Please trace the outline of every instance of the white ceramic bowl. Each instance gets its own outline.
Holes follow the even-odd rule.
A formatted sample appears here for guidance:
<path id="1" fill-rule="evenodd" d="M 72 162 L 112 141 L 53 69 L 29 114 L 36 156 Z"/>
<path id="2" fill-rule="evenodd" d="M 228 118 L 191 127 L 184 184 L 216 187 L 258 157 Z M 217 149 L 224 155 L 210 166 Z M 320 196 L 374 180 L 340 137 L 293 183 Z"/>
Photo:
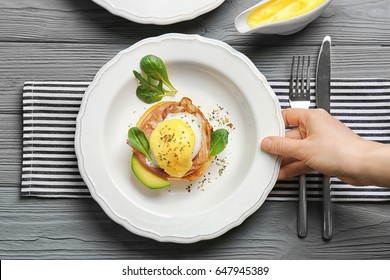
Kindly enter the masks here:
<path id="1" fill-rule="evenodd" d="M 315 8 L 304 14 L 290 19 L 262 25 L 252 28 L 247 24 L 247 18 L 249 13 L 256 8 L 264 4 L 270 0 L 264 0 L 259 3 L 249 8 L 238 15 L 235 20 L 235 25 L 237 30 L 241 33 L 251 33 L 253 32 L 265 34 L 272 34 L 287 35 L 295 33 L 301 30 L 307 26 L 311 22 L 319 16 L 326 8 L 332 0 L 327 0 L 323 3 Z"/>

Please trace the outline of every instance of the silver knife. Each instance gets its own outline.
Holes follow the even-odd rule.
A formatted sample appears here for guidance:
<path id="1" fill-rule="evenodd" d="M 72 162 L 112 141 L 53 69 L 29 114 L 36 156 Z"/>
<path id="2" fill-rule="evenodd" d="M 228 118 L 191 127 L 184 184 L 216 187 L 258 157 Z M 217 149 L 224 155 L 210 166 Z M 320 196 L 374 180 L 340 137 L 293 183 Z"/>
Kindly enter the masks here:
<path id="1" fill-rule="evenodd" d="M 321 108 L 325 109 L 330 114 L 330 89 L 331 67 L 331 40 L 330 36 L 326 36 L 323 41 L 319 54 L 318 59 L 316 75 L 316 94 L 317 108 Z M 330 184 L 330 177 L 324 174 L 323 181 L 323 238 L 326 240 L 330 240 L 333 234 L 332 217 L 331 191 Z"/>

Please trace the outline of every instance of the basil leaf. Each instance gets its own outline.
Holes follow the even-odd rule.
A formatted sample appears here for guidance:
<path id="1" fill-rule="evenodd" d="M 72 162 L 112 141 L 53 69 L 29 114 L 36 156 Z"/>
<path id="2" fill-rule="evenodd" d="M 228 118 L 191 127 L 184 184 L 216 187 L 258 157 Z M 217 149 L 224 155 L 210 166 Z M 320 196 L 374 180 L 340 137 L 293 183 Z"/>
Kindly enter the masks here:
<path id="1" fill-rule="evenodd" d="M 137 88 L 136 93 L 137 97 L 144 102 L 149 104 L 152 103 L 160 101 L 165 95 L 165 93 L 162 87 L 162 83 L 155 84 L 151 81 L 149 76 L 148 75 L 147 79 L 143 78 L 141 74 L 136 71 L 133 71 L 135 77 L 139 80 L 140 84 Z"/>
<path id="2" fill-rule="evenodd" d="M 159 81 L 161 81 L 171 90 L 166 92 L 169 95 L 174 95 L 177 91 L 173 86 L 170 81 L 168 77 L 168 74 L 164 63 L 162 59 L 154 55 L 147 55 L 142 58 L 140 62 L 140 66 L 142 71 L 153 79 Z"/>
<path id="3" fill-rule="evenodd" d="M 136 94 L 139 99 L 144 102 L 149 104 L 157 102 L 161 100 L 162 99 L 164 95 L 155 92 L 150 90 L 151 89 L 140 87 L 138 87 L 136 91 Z"/>
<path id="4" fill-rule="evenodd" d="M 136 149 L 139 151 L 146 157 L 150 160 L 152 160 L 149 153 L 149 143 L 144 133 L 140 128 L 136 127 L 133 127 L 128 130 L 128 140 L 131 145 Z"/>
<path id="5" fill-rule="evenodd" d="M 210 155 L 213 156 L 217 155 L 223 151 L 227 145 L 228 143 L 228 138 L 229 132 L 225 129 L 218 129 L 214 131 L 213 132 L 211 136 L 210 151 Z"/>
<path id="6" fill-rule="evenodd" d="M 167 71 L 164 63 L 161 58 L 158 57 L 154 55 L 147 55 L 142 58 L 140 62 L 140 66 L 142 70 L 143 71 L 152 77 L 153 79 L 158 80 L 162 79 L 163 77 L 167 77 Z"/>

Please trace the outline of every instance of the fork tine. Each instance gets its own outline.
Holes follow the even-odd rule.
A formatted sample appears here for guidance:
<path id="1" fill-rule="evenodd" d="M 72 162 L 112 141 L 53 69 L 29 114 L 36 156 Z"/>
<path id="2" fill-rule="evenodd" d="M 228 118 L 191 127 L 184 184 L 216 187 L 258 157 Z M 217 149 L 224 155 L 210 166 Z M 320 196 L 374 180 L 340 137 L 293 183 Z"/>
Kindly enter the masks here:
<path id="1" fill-rule="evenodd" d="M 290 99 L 295 100 L 306 100 L 310 95 L 310 56 L 303 56 L 299 55 L 297 56 L 293 56 L 291 65 L 290 80 L 289 89 Z"/>
<path id="2" fill-rule="evenodd" d="M 293 56 L 291 65 L 290 78 L 289 91 L 292 92 L 293 92 L 294 78 L 294 68 L 295 60 L 295 56 Z"/>
<path id="3" fill-rule="evenodd" d="M 296 77 L 295 81 L 296 79 L 295 86 L 295 94 L 299 95 L 300 91 L 299 90 L 299 72 L 300 64 L 301 56 L 298 56 L 298 60 L 296 70 Z"/>
<path id="4" fill-rule="evenodd" d="M 307 81 L 304 76 L 305 60 L 305 56 L 303 56 L 302 59 L 302 66 L 300 70 L 301 70 L 301 82 L 300 84 L 301 88 L 300 93 L 304 95 L 305 93 L 305 80 L 307 84 Z"/>
<path id="5" fill-rule="evenodd" d="M 309 95 L 310 95 L 310 56 L 308 56 L 307 71 L 307 76 L 306 74 L 307 79 L 306 84 L 306 90 Z"/>

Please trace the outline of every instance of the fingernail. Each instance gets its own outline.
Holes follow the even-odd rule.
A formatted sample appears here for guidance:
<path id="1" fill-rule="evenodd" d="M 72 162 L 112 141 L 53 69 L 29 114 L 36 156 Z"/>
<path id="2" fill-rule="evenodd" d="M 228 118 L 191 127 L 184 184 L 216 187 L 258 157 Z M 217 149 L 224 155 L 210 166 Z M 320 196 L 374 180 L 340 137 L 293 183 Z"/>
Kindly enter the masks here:
<path id="1" fill-rule="evenodd" d="M 270 151 L 272 146 L 272 139 L 268 138 L 264 138 L 266 139 L 263 139 L 262 144 L 263 149 L 267 151 Z"/>

